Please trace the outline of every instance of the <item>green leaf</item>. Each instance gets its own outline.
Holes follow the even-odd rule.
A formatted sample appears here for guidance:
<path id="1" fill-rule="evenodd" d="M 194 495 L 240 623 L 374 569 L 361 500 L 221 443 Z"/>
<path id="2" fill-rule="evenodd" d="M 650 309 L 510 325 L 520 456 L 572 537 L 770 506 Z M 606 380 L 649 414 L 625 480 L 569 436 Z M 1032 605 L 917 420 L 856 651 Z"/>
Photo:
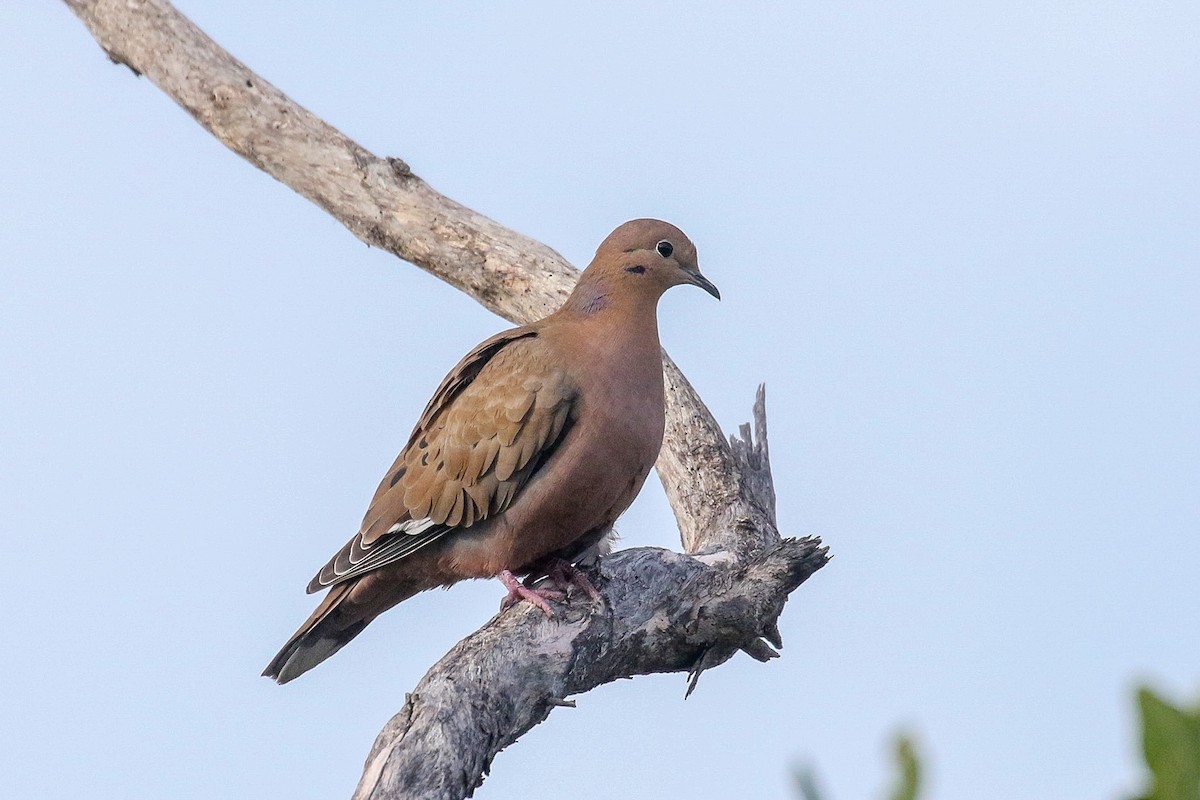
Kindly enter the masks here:
<path id="1" fill-rule="evenodd" d="M 1188 709 L 1173 706 L 1144 685 L 1138 691 L 1138 702 L 1142 718 L 1143 752 L 1146 763 L 1151 773 L 1151 787 L 1144 800 L 1200 800 L 1200 708 Z"/>
<path id="2" fill-rule="evenodd" d="M 898 733 L 894 739 L 893 750 L 895 761 L 900 774 L 897 777 L 895 785 L 889 796 L 891 800 L 916 800 L 920 788 L 921 768 L 913 739 L 910 735 L 903 733 Z"/>

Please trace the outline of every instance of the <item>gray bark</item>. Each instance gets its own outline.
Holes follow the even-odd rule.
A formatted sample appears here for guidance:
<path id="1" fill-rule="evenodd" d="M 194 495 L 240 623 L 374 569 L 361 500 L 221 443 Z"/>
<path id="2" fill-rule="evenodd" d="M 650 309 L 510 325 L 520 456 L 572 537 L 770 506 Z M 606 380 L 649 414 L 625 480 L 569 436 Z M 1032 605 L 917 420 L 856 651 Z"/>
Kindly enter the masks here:
<path id="1" fill-rule="evenodd" d="M 604 559 L 594 572 L 604 598 L 601 605 L 575 599 L 551 621 L 522 607 L 501 614 L 459 644 L 431 669 L 379 736 L 368 759 L 355 798 L 462 798 L 481 783 L 494 755 L 574 695 L 623 676 L 684 670 L 692 675 L 689 693 L 703 670 L 722 663 L 740 649 L 763 661 L 781 644 L 776 621 L 789 593 L 828 560 L 818 538 L 781 539 L 776 527 L 774 493 L 767 452 L 764 392 L 760 386 L 754 410 L 756 442 L 746 427 L 728 442 L 706 407 L 670 358 L 663 354 L 668 400 L 666 436 L 657 469 L 678 522 L 685 555 L 649 548 L 626 550 Z M 149 79 L 231 150 L 327 211 L 363 242 L 386 250 L 448 282 L 507 320 L 527 322 L 544 316 L 566 297 L 578 271 L 547 246 L 506 228 L 436 192 L 397 157 L 377 157 L 290 99 L 226 52 L 164 0 L 65 0 L 112 60 Z"/>
<path id="2" fill-rule="evenodd" d="M 602 560 L 597 570 L 605 604 L 599 609 L 577 601 L 548 621 L 534 608 L 502 614 L 454 647 L 426 675 L 376 739 L 354 798 L 458 798 L 469 796 L 486 773 L 495 754 L 548 716 L 556 706 L 574 704 L 566 698 L 619 678 L 654 673 L 701 670 L 718 665 L 742 648 L 763 662 L 776 654 L 763 638 L 780 643 L 775 623 L 789 592 L 824 563 L 825 553 L 810 540 L 785 539 L 740 568 L 712 567 L 688 555 L 652 548 L 627 549 Z"/>

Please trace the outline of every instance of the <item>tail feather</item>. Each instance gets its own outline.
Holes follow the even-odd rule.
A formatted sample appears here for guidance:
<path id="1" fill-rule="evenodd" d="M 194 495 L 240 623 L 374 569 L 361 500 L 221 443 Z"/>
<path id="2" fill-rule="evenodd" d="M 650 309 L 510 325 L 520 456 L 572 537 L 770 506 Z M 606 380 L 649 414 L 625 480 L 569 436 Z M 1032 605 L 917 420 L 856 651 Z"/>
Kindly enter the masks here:
<path id="1" fill-rule="evenodd" d="M 287 683 L 316 666 L 335 653 L 364 629 L 373 618 L 350 614 L 340 607 L 357 581 L 350 581 L 333 587 L 307 620 L 287 642 L 266 668 L 262 674 L 281 684 Z"/>

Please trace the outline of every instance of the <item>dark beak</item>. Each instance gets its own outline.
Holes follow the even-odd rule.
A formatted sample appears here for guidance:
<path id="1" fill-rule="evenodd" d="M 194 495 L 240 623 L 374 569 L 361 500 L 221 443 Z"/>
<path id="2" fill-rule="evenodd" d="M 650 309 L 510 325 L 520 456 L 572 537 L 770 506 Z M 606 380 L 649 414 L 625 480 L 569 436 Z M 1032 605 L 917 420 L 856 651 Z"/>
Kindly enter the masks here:
<path id="1" fill-rule="evenodd" d="M 705 277 L 698 272 L 688 272 L 690 283 L 699 287 L 717 299 L 721 299 L 720 293 L 716 286 Z"/>

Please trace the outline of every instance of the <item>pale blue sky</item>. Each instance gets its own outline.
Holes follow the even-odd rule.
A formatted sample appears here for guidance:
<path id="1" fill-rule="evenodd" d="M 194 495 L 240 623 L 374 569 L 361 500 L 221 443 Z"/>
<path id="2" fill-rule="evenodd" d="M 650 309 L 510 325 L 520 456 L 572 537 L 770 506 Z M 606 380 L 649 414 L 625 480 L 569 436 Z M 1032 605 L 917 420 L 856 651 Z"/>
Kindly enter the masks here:
<path id="1" fill-rule="evenodd" d="M 573 797 L 789 797 L 788 765 L 809 758 L 833 800 L 878 796 L 885 780 L 885 740 L 899 724 L 915 728 L 928 764 L 931 800 L 1112 798 L 1137 786 L 1131 686 L 1145 678 L 1180 698 L 1200 692 L 1200 7 L 1194 2 L 977 2 L 745 4 L 543 4 L 195 2 L 182 10 L 266 78 L 380 155 L 399 155 L 438 189 L 584 263 L 609 229 L 632 216 L 662 216 L 689 232 L 724 301 L 680 290 L 662 303 L 662 339 L 728 430 L 747 419 L 756 383 L 767 382 L 780 523 L 787 534 L 823 534 L 835 560 L 794 596 L 782 619 L 784 658 L 762 666 L 742 656 L 708 675 L 685 704 L 682 676 L 643 678 L 587 694 L 497 758 L 479 799 L 546 793 L 570 783 Z M 304 583 L 356 527 L 367 500 L 438 380 L 462 353 L 504 324 L 434 278 L 356 241 L 326 215 L 229 153 L 150 84 L 111 64 L 61 4 L 23 0 L 0 4 L 0 153 L 0 554 L 5 648 L 0 663 L 0 779 L 12 797 L 348 797 L 372 738 L 433 660 L 492 615 L 503 588 L 486 581 L 420 597 L 389 613 L 328 664 L 282 689 L 257 674 L 312 606 Z M 627 546 L 678 544 L 662 491 L 653 483 L 620 525 Z"/>

